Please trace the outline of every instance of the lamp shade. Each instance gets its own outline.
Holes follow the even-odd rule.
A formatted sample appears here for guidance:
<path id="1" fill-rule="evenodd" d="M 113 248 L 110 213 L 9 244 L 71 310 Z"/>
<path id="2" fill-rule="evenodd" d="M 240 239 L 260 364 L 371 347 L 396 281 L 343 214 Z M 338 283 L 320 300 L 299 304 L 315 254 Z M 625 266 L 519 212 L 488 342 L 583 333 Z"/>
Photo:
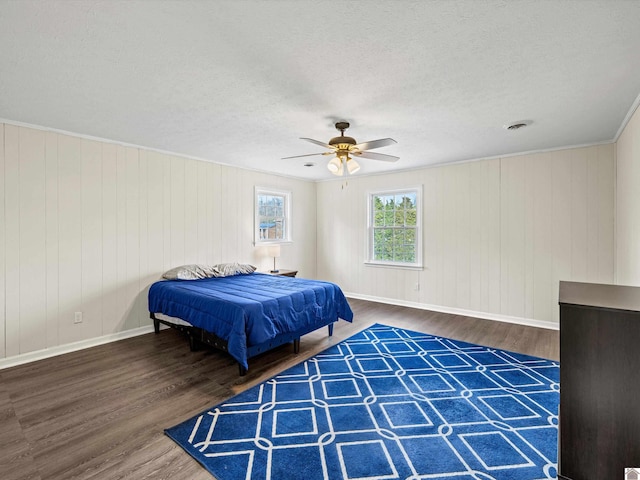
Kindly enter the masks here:
<path id="1" fill-rule="evenodd" d="M 267 247 L 267 252 L 269 257 L 280 257 L 281 251 L 281 247 L 279 244 L 275 244 Z"/>

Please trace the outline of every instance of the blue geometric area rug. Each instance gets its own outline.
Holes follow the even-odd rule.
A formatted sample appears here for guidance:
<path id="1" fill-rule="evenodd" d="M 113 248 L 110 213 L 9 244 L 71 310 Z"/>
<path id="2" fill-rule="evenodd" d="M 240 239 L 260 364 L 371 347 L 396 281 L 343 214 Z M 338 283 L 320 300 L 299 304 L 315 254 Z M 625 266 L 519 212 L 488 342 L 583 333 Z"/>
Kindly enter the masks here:
<path id="1" fill-rule="evenodd" d="M 165 432 L 219 480 L 267 479 L 272 480 L 368 479 L 517 480 L 556 479 L 559 390 L 559 363 L 543 359 L 402 329 L 376 324 L 304 362 Z"/>

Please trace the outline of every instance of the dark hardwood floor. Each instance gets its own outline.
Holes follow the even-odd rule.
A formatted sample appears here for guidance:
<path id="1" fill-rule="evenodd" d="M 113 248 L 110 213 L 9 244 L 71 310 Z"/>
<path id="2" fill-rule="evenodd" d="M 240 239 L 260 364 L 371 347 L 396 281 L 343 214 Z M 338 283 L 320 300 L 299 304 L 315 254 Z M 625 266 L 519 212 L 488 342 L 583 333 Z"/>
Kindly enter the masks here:
<path id="1" fill-rule="evenodd" d="M 0 371 L 0 476 L 3 480 L 42 479 L 212 479 L 199 464 L 163 434 L 163 430 L 260 382 L 375 323 L 381 323 L 555 360 L 559 360 L 559 333 L 555 331 L 350 299 L 355 315 L 353 324 L 342 321 L 336 324 L 333 337 L 328 338 L 326 328 L 303 337 L 299 355 L 294 354 L 289 344 L 250 360 L 248 375 L 239 378 L 237 366 L 227 354 L 208 350 L 191 352 L 184 337 L 174 330 L 164 330 L 159 334 L 148 334 Z"/>

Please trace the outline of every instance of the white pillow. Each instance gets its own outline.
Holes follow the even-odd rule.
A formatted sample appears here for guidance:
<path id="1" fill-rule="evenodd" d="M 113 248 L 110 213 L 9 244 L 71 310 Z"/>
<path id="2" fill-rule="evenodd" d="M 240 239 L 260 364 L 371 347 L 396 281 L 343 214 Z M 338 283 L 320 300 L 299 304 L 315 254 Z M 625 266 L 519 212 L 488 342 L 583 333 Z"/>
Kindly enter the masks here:
<path id="1" fill-rule="evenodd" d="M 163 278 L 171 280 L 192 280 L 212 277 L 216 276 L 214 267 L 212 266 L 196 264 L 192 264 L 188 265 L 183 265 L 166 271 L 162 276 Z"/>
<path id="2" fill-rule="evenodd" d="M 212 266 L 199 264 L 192 264 L 176 267 L 165 272 L 161 277 L 171 280 L 191 280 L 215 277 L 222 277 L 253 273 L 257 267 L 247 264 L 240 264 L 235 262 L 233 263 L 223 263 Z"/>
<path id="3" fill-rule="evenodd" d="M 218 277 L 222 277 L 245 274 L 250 274 L 257 270 L 255 266 L 247 264 L 240 264 L 236 262 L 232 263 L 226 263 L 218 264 L 213 267 L 214 271 L 214 276 Z"/>

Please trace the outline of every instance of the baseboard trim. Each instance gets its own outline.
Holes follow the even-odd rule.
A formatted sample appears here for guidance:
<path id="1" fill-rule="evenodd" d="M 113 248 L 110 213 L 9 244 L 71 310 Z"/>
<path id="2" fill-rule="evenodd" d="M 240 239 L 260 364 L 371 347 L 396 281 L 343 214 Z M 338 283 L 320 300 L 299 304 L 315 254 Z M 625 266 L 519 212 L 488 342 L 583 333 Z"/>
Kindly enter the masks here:
<path id="1" fill-rule="evenodd" d="M 77 351 L 96 346 L 149 333 L 154 332 L 153 325 L 146 326 L 120 332 L 109 334 L 94 338 L 57 346 L 0 359 L 0 370 L 60 355 Z"/>
<path id="2" fill-rule="evenodd" d="M 64 354 L 153 332 L 153 325 L 146 326 L 80 341 L 5 358 L 0 360 L 0 370 Z M 559 325 L 553 322 L 475 311 L 451 307 L 400 300 L 353 293 L 345 292 L 346 297 L 357 299 L 413 308 L 457 315 L 461 315 L 491 320 L 555 330 L 559 330 Z"/>
<path id="3" fill-rule="evenodd" d="M 349 292 L 345 292 L 345 296 L 351 298 L 413 308 L 457 315 L 461 315 L 496 321 L 523 325 L 554 330 L 559 330 L 559 324 L 552 322 L 526 318 L 463 309 L 451 307 L 400 300 L 353 293 Z"/>

